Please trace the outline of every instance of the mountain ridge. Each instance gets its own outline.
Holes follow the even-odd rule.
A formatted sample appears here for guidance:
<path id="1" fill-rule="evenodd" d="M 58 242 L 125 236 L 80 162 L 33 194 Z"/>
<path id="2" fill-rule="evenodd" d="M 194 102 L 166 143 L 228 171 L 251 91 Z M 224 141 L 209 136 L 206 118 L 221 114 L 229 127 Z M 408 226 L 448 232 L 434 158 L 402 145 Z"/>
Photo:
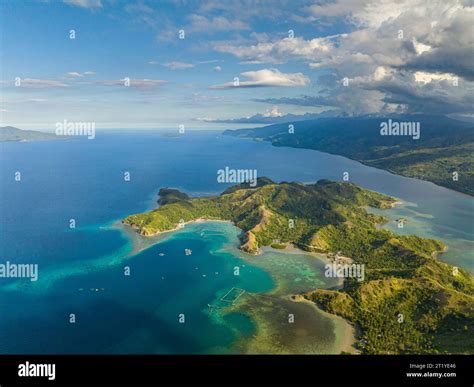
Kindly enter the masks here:
<path id="1" fill-rule="evenodd" d="M 409 115 L 396 115 L 389 117 L 335 117 L 266 126 L 262 128 L 227 130 L 222 134 L 270 142 L 275 146 L 284 146 L 311 149 L 344 156 L 370 166 L 386 170 L 399 175 L 426 180 L 445 187 L 474 196 L 474 124 L 440 116 Z M 380 124 L 389 120 L 420 122 L 420 139 L 416 140 L 409 136 L 381 136 L 380 131 Z M 293 125 L 294 133 L 289 133 L 289 125 Z"/>

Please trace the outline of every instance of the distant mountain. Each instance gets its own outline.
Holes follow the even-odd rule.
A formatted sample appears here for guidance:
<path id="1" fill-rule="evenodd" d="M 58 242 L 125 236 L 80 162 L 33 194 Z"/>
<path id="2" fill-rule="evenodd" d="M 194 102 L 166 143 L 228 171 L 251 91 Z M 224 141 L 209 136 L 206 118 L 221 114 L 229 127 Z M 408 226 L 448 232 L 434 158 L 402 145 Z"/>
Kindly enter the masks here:
<path id="1" fill-rule="evenodd" d="M 59 137 L 54 134 L 28 130 L 23 130 L 10 126 L 0 127 L 0 142 L 15 141 L 35 141 L 56 140 L 63 139 L 66 137 Z"/>
<path id="2" fill-rule="evenodd" d="M 252 138 L 271 142 L 274 146 L 286 146 L 312 149 L 344 156 L 374 167 L 387 170 L 400 175 L 427 180 L 463 193 L 474 195 L 474 123 L 459 121 L 442 116 L 409 115 L 394 117 L 335 117 L 266 126 L 262 128 L 231 130 L 224 131 L 224 135 L 228 135 Z M 416 135 L 381 135 L 381 123 L 391 124 L 395 122 L 408 122 L 419 123 L 419 138 L 415 139 Z M 294 132 L 290 131 L 289 124 L 293 124 Z"/>
<path id="3" fill-rule="evenodd" d="M 299 115 L 295 114 L 288 114 L 275 116 L 271 115 L 263 114 L 258 114 L 248 117 L 229 119 L 201 119 L 201 121 L 212 123 L 246 124 L 277 124 L 291 122 L 295 122 L 311 120 L 328 117 L 334 117 L 339 114 L 334 111 L 325 111 L 321 113 L 307 113 Z"/>

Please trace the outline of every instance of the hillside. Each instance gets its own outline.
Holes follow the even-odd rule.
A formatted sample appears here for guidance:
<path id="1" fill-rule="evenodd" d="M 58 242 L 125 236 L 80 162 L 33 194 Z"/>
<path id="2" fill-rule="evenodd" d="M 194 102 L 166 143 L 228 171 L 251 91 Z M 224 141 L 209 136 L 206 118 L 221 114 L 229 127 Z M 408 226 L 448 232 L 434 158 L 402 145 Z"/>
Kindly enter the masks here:
<path id="1" fill-rule="evenodd" d="M 274 146 L 286 146 L 312 149 L 344 156 L 374 167 L 387 170 L 404 176 L 427 180 L 439 185 L 474 196 L 474 124 L 459 121 L 440 116 L 417 116 L 408 116 L 392 117 L 392 120 L 415 122 L 420 122 L 420 139 L 414 139 L 409 136 L 380 136 L 380 123 L 389 119 L 384 117 L 346 118 L 348 117 L 324 118 L 294 123 L 294 133 L 288 133 L 288 124 L 269 125 L 263 128 L 232 130 L 224 131 L 225 135 L 244 137 L 271 142 Z M 458 172 L 458 180 L 453 180 L 453 172 Z"/>
<path id="2" fill-rule="evenodd" d="M 369 213 L 359 207 L 367 205 L 380 208 L 388 208 L 395 200 L 384 195 L 362 189 L 350 183 L 338 183 L 322 180 L 312 185 L 293 183 L 276 184 L 267 178 L 259 178 L 257 187 L 251 189 L 247 183 L 228 188 L 220 196 L 191 198 L 177 190 L 163 189 L 159 191 L 161 207 L 151 212 L 128 216 L 123 222 L 138 229 L 141 235 L 151 235 L 176 228 L 181 220 L 186 222 L 201 218 L 210 219 L 220 219 L 232 221 L 243 231 L 242 241 L 242 249 L 252 254 L 258 253 L 261 246 L 267 246 L 278 240 L 282 243 L 292 243 L 308 250 L 316 250 L 318 246 L 313 246 L 315 235 L 325 227 L 331 225 L 341 225 L 348 221 L 371 225 L 384 220 L 380 217 Z"/>
<path id="3" fill-rule="evenodd" d="M 229 188 L 219 196 L 191 198 L 177 190 L 167 189 L 159 190 L 161 207 L 150 212 L 128 216 L 123 222 L 135 228 L 141 235 L 151 235 L 176 228 L 180 221 L 188 222 L 199 218 L 229 220 L 242 229 L 241 250 L 251 254 L 258 254 L 261 247 L 275 244 L 280 247 L 291 242 L 304 250 L 328 253 L 337 252 L 352 259 L 354 263 L 365 265 L 365 279 L 361 283 L 354 279 L 345 279 L 343 288 L 339 290 L 316 290 L 303 295 L 329 312 L 340 315 L 361 327 L 360 349 L 364 353 L 437 353 L 441 352 L 474 353 L 474 339 L 471 333 L 474 326 L 474 282 L 472 276 L 461 269 L 455 275 L 452 267 L 437 260 L 436 255 L 447 247 L 441 242 L 416 236 L 400 236 L 376 226 L 386 220 L 382 217 L 368 213 L 362 206 L 389 208 L 396 200 L 387 196 L 366 190 L 349 183 L 340 183 L 322 180 L 315 184 L 283 183 L 277 184 L 266 178 L 260 178 L 255 189 L 244 184 Z M 403 321 L 399 322 L 401 313 Z"/>
<path id="4" fill-rule="evenodd" d="M 38 141 L 53 140 L 64 139 L 64 137 L 59 137 L 52 133 L 46 133 L 37 131 L 27 130 L 23 130 L 10 126 L 0 127 L 0 142 L 17 141 Z"/>

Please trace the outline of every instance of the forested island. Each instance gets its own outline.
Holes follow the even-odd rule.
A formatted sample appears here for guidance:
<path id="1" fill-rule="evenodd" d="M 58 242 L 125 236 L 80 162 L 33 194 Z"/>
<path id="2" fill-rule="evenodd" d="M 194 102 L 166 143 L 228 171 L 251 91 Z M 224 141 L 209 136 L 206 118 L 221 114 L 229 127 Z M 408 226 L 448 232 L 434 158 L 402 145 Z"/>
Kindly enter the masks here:
<path id="1" fill-rule="evenodd" d="M 360 330 L 358 346 L 362 353 L 372 354 L 415 353 L 474 353 L 474 338 L 471 333 L 474 326 L 474 280 L 468 272 L 439 261 L 436 256 L 447 249 L 441 241 L 413 236 L 402 236 L 378 227 L 386 221 L 385 217 L 367 212 L 364 206 L 386 209 L 397 203 L 395 198 L 363 189 L 351 183 L 321 180 L 314 184 L 276 183 L 267 178 L 259 178 L 255 188 L 246 183 L 231 187 L 218 196 L 192 198 L 178 190 L 165 188 L 160 190 L 159 208 L 149 212 L 129 216 L 122 222 L 137 229 L 140 234 L 146 236 L 177 229 L 187 222 L 204 219 L 231 221 L 242 230 L 240 249 L 250 254 L 259 254 L 261 247 L 272 245 L 280 249 L 291 244 L 304 250 L 348 257 L 355 263 L 365 265 L 365 277 L 363 281 L 347 277 L 339 290 L 318 289 L 296 297 L 313 301 L 326 311 L 343 317 L 355 324 Z"/>
<path id="2" fill-rule="evenodd" d="M 388 121 L 387 117 L 332 117 L 298 122 L 272 125 L 261 128 L 233 130 L 227 130 L 223 134 L 271 142 L 274 146 L 285 146 L 312 149 L 344 156 L 368 165 L 401 175 L 430 181 L 436 184 L 474 196 L 474 123 L 455 120 L 443 116 L 407 115 L 405 116 L 394 116 L 389 120 L 419 124 L 420 129 L 419 137 L 396 135 L 380 135 L 380 124 Z"/>

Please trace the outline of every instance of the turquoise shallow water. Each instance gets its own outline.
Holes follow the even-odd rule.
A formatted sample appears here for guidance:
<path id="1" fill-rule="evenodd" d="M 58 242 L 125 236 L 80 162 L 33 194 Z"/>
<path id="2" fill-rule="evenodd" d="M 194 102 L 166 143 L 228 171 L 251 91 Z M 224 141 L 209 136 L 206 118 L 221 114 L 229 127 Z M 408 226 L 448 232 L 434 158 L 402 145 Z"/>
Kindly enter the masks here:
<path id="1" fill-rule="evenodd" d="M 454 266 L 460 266 L 474 273 L 473 243 L 472 238 L 471 225 L 467 224 L 465 228 L 460 230 L 449 226 L 445 226 L 434 216 L 428 213 L 420 212 L 422 211 L 416 203 L 404 202 L 389 210 L 368 209 L 369 211 L 386 216 L 390 220 L 383 227 L 401 235 L 420 235 L 428 238 L 439 239 L 443 240 L 448 246 L 448 251 L 438 256 L 438 258 Z M 398 220 L 402 218 L 406 220 L 402 228 L 399 227 Z"/>
<path id="2" fill-rule="evenodd" d="M 255 335 L 255 318 L 261 318 L 267 308 L 283 312 L 294 305 L 257 301 L 228 315 L 217 316 L 208 314 L 207 305 L 235 285 L 257 293 L 275 291 L 270 273 L 276 273 L 289 289 L 300 291 L 312 287 L 327 286 L 316 264 L 304 257 L 286 259 L 276 252 L 270 252 L 259 261 L 247 260 L 236 249 L 238 230 L 229 224 L 219 223 L 190 225 L 180 232 L 159 237 L 164 241 L 132 255 L 133 248 L 149 245 L 112 226 L 115 221 L 129 214 L 155 207 L 157 189 L 164 186 L 179 188 L 193 195 L 216 194 L 227 187 L 216 182 L 216 171 L 224 167 L 257 169 L 259 176 L 265 175 L 275 180 L 315 181 L 321 178 L 340 180 L 344 171 L 349 171 L 352 181 L 365 187 L 401 198 L 405 204 L 387 212 L 394 220 L 401 215 L 409 219 L 404 229 L 394 231 L 438 238 L 448 243 L 449 252 L 440 259 L 473 270 L 473 198 L 428 183 L 389 174 L 341 157 L 308 150 L 273 147 L 267 144 L 201 133 L 187 135 L 181 138 L 167 138 L 155 133 L 100 135 L 94 140 L 0 144 L 0 261 L 35 263 L 39 264 L 39 279 L 35 284 L 25 280 L 0 279 L 0 353 L 180 353 L 233 352 L 236 342 Z M 316 318 L 318 330 L 306 331 L 301 327 L 300 337 L 313 339 L 315 352 L 332 352 L 335 325 L 321 316 Z M 293 337 L 278 349 L 297 351 L 299 347 L 292 346 Z M 240 278 L 232 275 L 234 265 L 243 265 Z M 76 313 L 77 324 L 68 324 L 69 313 Z M 14 182 L 15 171 L 22 171 L 22 182 Z M 185 313 L 186 324 L 177 324 L 179 313 Z M 127 264 L 131 269 L 131 277 L 125 277 L 122 271 Z M 131 181 L 126 183 L 122 178 L 125 171 L 131 172 Z M 77 227 L 73 230 L 68 228 L 70 218 L 76 219 Z M 277 351 L 277 343 L 267 344 L 266 351 Z M 308 321 L 315 315 L 301 309 Z M 194 252 L 186 257 L 184 249 L 190 247 Z"/>
<path id="3" fill-rule="evenodd" d="M 253 292 L 263 292 L 273 288 L 273 283 L 269 275 L 263 270 L 248 264 L 221 248 L 237 241 L 238 229 L 227 223 L 190 224 L 162 242 L 146 249 L 127 259 L 126 254 L 101 258 L 89 266 L 61 271 L 54 269 L 54 275 L 46 275 L 41 281 L 18 287 L 16 291 L 3 292 L 2 302 L 9 304 L 8 319 L 2 318 L 0 339 L 2 343 L 9 342 L 10 346 L 3 347 L 3 351 L 11 353 L 25 351 L 55 353 L 71 352 L 90 353 L 197 353 L 222 351 L 213 347 L 230 346 L 237 334 L 247 335 L 253 332 L 253 323 L 243 316 L 228 316 L 228 326 L 216 323 L 207 316 L 207 305 L 223 291 L 229 290 L 234 286 Z M 69 324 L 67 318 L 71 312 L 76 314 L 76 324 Z M 7 340 L 13 333 L 18 337 L 14 342 Z M 240 275 L 234 276 L 234 267 L 239 267 Z M 186 255 L 184 249 L 192 249 L 192 255 Z M 130 267 L 130 275 L 126 277 L 124 269 Z M 34 330 L 25 329 L 27 325 L 38 327 Z M 184 314 L 184 323 L 180 323 L 179 316 Z M 18 338 L 20 326 L 25 326 Z M 242 332 L 237 330 L 242 321 Z"/>

